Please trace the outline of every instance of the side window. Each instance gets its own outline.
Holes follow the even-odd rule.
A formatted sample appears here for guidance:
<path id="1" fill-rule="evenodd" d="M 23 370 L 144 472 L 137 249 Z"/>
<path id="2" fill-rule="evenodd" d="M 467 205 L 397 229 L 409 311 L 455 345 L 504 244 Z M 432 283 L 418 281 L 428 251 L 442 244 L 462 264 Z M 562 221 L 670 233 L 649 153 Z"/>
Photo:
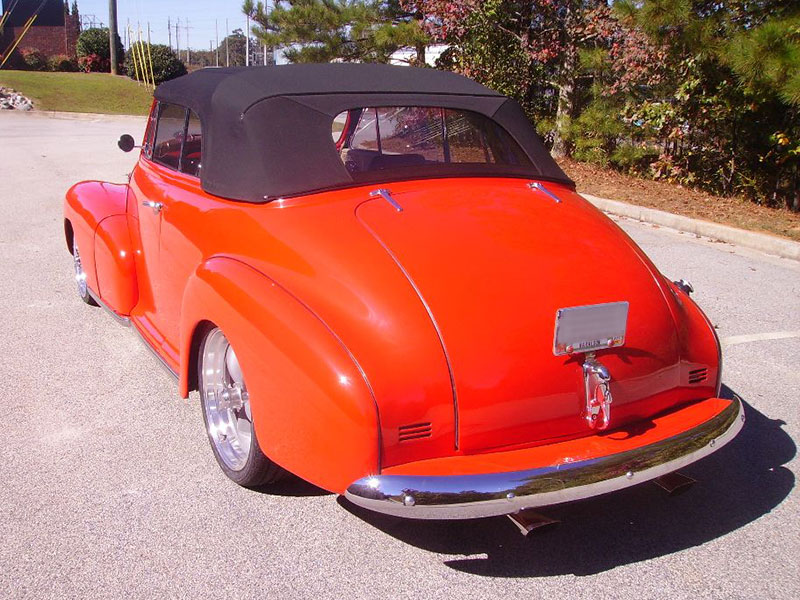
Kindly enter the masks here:
<path id="1" fill-rule="evenodd" d="M 343 141 L 343 137 L 347 126 L 348 118 L 350 113 L 346 111 L 341 113 L 334 119 L 332 127 L 332 138 L 337 147 L 341 147 Z"/>
<path id="2" fill-rule="evenodd" d="M 147 158 L 152 159 L 153 149 L 153 144 L 155 135 L 157 118 L 158 114 L 159 106 L 157 102 L 152 108 L 148 117 L 147 125 L 142 148 L 144 154 Z"/>
<path id="3" fill-rule="evenodd" d="M 358 150 L 378 150 L 380 141 L 377 122 L 377 109 L 373 108 L 369 108 L 361 111 L 361 116 L 352 134 L 349 146 L 353 149 Z"/>
<path id="4" fill-rule="evenodd" d="M 181 171 L 187 174 L 199 177 L 201 168 L 202 146 L 202 137 L 201 124 L 199 118 L 193 111 L 189 111 L 188 124 L 183 149 L 181 164 Z"/>
<path id="5" fill-rule="evenodd" d="M 157 131 L 153 154 L 153 160 L 168 167 L 175 169 L 179 169 L 181 152 L 186 122 L 186 109 L 176 105 L 162 103 L 160 107 Z"/>

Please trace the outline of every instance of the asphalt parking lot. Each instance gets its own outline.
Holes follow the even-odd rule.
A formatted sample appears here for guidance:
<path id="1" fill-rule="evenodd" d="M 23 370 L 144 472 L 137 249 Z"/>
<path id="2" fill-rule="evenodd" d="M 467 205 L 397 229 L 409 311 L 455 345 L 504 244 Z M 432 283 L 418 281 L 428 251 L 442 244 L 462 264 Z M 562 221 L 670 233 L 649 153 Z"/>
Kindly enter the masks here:
<path id="1" fill-rule="evenodd" d="M 344 598 L 652 598 L 800 598 L 800 502 L 794 485 L 798 468 L 796 441 L 800 433 L 800 263 L 629 221 L 618 221 L 668 277 L 689 279 L 724 342 L 724 391 L 745 400 L 748 422 L 736 441 L 685 471 L 700 482 L 680 497 L 670 498 L 651 484 L 544 512 L 564 522 L 526 540 L 505 517 L 468 522 L 413 522 L 372 515 L 297 479 L 261 492 L 241 489 L 225 478 L 208 448 L 197 398 L 179 399 L 176 385 L 134 335 L 101 310 L 86 307 L 75 294 L 71 260 L 63 240 L 62 200 L 67 187 L 81 179 L 123 181 L 135 158 L 116 149 L 115 141 L 122 132 L 141 138 L 143 118 L 60 118 L 3 112 L 0 116 L 0 338 L 2 349 L 0 500 L 0 596 L 13 598 L 120 597 Z"/>

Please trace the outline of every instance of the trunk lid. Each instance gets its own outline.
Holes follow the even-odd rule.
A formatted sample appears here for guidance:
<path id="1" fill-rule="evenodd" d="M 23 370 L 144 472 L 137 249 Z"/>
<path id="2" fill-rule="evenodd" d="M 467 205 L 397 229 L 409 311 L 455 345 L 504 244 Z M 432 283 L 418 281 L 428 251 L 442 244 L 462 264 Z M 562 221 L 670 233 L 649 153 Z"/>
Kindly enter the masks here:
<path id="1" fill-rule="evenodd" d="M 546 188 L 562 200 L 558 202 L 546 192 L 531 190 L 523 179 L 453 179 L 392 184 L 392 197 L 403 207 L 401 212 L 380 196 L 361 204 L 355 213 L 360 221 L 394 259 L 419 294 L 437 329 L 450 366 L 456 404 L 458 448 L 468 452 L 591 433 L 583 420 L 584 396 L 580 356 L 554 356 L 552 349 L 556 311 L 560 308 L 620 301 L 630 302 L 625 347 L 599 351 L 598 358 L 611 371 L 614 408 L 612 427 L 665 409 L 657 393 L 678 385 L 680 356 L 675 324 L 655 272 L 628 237 L 614 224 L 567 187 L 545 183 Z"/>

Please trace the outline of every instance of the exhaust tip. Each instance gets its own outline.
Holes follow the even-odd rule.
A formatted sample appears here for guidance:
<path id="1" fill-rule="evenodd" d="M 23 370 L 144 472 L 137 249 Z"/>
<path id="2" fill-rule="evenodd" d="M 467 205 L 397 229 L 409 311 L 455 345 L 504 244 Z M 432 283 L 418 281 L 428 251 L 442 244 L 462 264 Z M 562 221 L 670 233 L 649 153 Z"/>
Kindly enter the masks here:
<path id="1" fill-rule="evenodd" d="M 678 472 L 672 472 L 652 480 L 656 485 L 665 491 L 671 497 L 677 496 L 685 492 L 695 484 L 697 480 Z"/>
<path id="2" fill-rule="evenodd" d="M 529 509 L 524 509 L 516 513 L 506 515 L 525 537 L 534 532 L 539 533 L 547 529 L 551 529 L 562 521 L 551 518 Z"/>

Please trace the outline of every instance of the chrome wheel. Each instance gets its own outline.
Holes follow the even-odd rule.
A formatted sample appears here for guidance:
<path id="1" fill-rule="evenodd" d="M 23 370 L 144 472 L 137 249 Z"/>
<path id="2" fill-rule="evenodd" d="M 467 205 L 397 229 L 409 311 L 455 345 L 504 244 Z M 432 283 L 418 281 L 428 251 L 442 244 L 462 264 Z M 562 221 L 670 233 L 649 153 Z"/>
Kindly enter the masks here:
<path id="1" fill-rule="evenodd" d="M 86 279 L 86 274 L 83 268 L 80 254 L 77 243 L 73 241 L 73 259 L 75 275 L 75 279 L 79 295 L 83 302 L 92 306 L 97 306 L 97 302 L 92 297 L 89 292 L 88 285 Z"/>
<path id="2" fill-rule="evenodd" d="M 88 287 L 86 281 L 86 275 L 82 267 L 82 265 L 79 250 L 77 244 L 74 244 L 73 249 L 73 254 L 75 274 L 75 278 L 79 293 L 82 298 L 88 295 Z"/>
<path id="3" fill-rule="evenodd" d="M 241 471 L 247 464 L 253 442 L 252 417 L 249 398 L 243 376 L 237 357 L 226 337 L 220 329 L 213 329 L 207 336 L 203 345 L 200 366 L 200 391 L 203 396 L 203 404 L 208 433 L 216 453 L 223 465 L 232 471 Z"/>

